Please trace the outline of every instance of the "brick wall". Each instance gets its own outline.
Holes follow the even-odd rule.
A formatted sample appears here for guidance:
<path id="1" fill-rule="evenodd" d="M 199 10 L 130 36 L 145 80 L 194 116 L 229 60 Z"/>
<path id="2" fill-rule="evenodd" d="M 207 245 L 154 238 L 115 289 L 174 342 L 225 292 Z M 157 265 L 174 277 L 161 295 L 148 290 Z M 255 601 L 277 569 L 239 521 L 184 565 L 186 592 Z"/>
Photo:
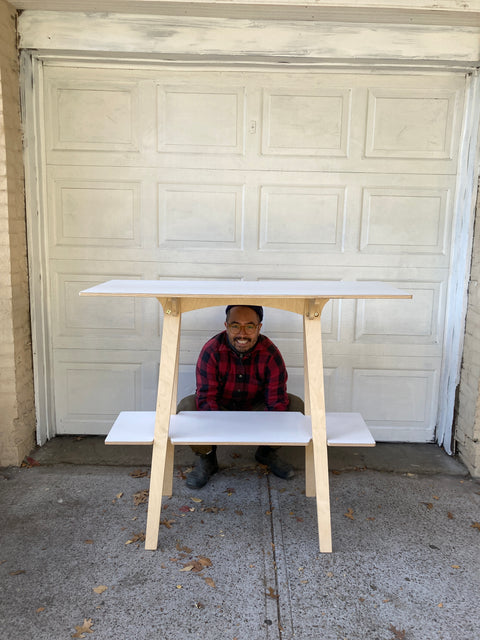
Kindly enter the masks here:
<path id="1" fill-rule="evenodd" d="M 473 476 L 480 477 L 480 223 L 477 218 L 480 210 L 480 196 L 477 202 L 477 210 L 469 289 L 464 349 L 456 415 L 455 436 L 459 455 Z"/>
<path id="2" fill-rule="evenodd" d="M 22 144 L 19 97 L 19 66 L 16 45 L 16 15 L 13 7 L 4 0 L 0 0 L 0 466 L 17 465 L 33 447 L 35 436 L 35 422 L 27 265 Z"/>

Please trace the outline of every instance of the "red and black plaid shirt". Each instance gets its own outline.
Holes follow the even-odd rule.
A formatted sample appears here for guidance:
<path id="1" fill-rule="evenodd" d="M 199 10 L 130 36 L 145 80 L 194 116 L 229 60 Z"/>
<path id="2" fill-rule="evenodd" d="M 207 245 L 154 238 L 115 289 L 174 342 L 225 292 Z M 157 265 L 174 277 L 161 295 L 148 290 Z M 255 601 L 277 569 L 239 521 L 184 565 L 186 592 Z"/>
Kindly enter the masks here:
<path id="1" fill-rule="evenodd" d="M 287 372 L 283 359 L 277 347 L 266 336 L 260 335 L 256 344 L 249 352 L 239 354 L 230 345 L 225 331 L 210 339 L 203 347 L 196 366 L 196 401 L 198 410 L 253 410 L 263 403 L 267 411 L 287 411 L 289 402 L 286 390 Z"/>

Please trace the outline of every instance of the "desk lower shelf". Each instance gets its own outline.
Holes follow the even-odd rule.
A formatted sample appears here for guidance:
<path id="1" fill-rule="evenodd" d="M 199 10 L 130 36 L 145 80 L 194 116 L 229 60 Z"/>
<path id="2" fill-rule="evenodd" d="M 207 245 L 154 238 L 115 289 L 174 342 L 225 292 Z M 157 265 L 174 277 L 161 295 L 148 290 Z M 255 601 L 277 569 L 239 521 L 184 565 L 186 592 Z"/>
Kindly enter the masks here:
<path id="1" fill-rule="evenodd" d="M 217 444 L 222 445 L 260 445 L 307 446 L 311 440 L 311 418 L 300 413 L 290 412 L 190 411 L 172 415 L 170 419 L 169 437 L 172 444 L 185 445 Z M 105 441 L 106 445 L 152 445 L 154 440 L 155 411 L 120 412 Z M 375 446 L 375 441 L 362 417 L 359 413 L 326 413 L 327 446 Z"/>

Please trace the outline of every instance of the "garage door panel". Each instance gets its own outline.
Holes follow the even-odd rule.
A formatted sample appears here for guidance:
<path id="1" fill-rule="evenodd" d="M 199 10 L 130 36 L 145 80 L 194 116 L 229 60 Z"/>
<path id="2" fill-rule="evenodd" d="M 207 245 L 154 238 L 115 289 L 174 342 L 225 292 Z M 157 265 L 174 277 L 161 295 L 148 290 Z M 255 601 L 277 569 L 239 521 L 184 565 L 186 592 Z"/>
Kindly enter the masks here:
<path id="1" fill-rule="evenodd" d="M 299 158 L 309 171 L 351 171 L 355 172 L 428 173 L 433 159 L 438 174 L 455 173 L 457 152 L 453 142 L 459 135 L 461 119 L 455 116 L 462 108 L 464 80 L 443 74 L 418 76 L 403 74 L 399 84 L 398 75 L 326 74 L 310 73 L 218 72 L 202 70 L 175 72 L 164 70 L 116 69 L 112 74 L 103 69 L 68 68 L 68 75 L 60 66 L 46 66 L 47 158 L 54 163 L 105 166 L 140 166 L 208 168 L 229 168 L 233 170 L 290 170 L 292 159 Z"/>
<path id="2" fill-rule="evenodd" d="M 404 265 L 407 252 L 410 266 L 448 267 L 452 214 L 451 187 L 445 188 L 445 180 L 437 176 L 393 177 L 383 174 L 375 176 L 272 172 L 265 176 L 258 172 L 167 170 L 162 175 L 173 182 L 157 183 L 155 170 L 145 169 L 115 171 L 107 168 L 55 167 L 50 170 L 49 200 L 54 220 L 50 227 L 52 257 L 67 258 L 151 260 L 189 260 L 191 248 L 221 249 L 214 261 L 223 262 L 225 248 L 244 252 L 243 261 L 268 262 L 271 258 L 262 253 L 278 252 L 285 263 L 298 260 L 297 256 L 307 256 L 310 264 L 349 264 L 353 257 L 356 263 L 375 266 Z M 123 173 L 125 178 L 112 180 L 114 173 Z"/>
<path id="3" fill-rule="evenodd" d="M 351 98 L 351 89 L 316 89 L 295 91 L 290 88 L 278 88 L 274 90 L 265 90 L 263 96 L 262 141 L 262 153 L 268 155 L 347 157 Z"/>
<path id="4" fill-rule="evenodd" d="M 457 92 L 447 92 L 433 87 L 428 90 L 408 89 L 369 89 L 369 96 L 366 148 L 366 156 L 371 157 L 448 160 L 453 159 L 454 148 L 453 138 L 456 110 Z"/>
<path id="5" fill-rule="evenodd" d="M 51 82 L 48 87 L 47 113 L 51 119 L 48 127 L 47 150 L 56 151 L 96 151 L 139 152 L 140 130 L 138 83 L 128 83 L 103 79 L 100 87 L 94 76 L 91 80 L 79 81 L 67 78 Z"/>
<path id="6" fill-rule="evenodd" d="M 265 186 L 261 186 L 261 197 L 259 247 L 261 251 L 273 250 L 302 252 L 307 251 L 326 251 L 341 252 L 343 248 L 345 217 L 345 187 L 338 188 L 305 186 Z"/>
<path id="7" fill-rule="evenodd" d="M 371 429 L 375 438 L 381 441 L 396 440 L 395 432 L 397 429 L 410 432 L 410 438 L 418 442 L 417 437 L 426 441 L 433 440 L 435 421 L 432 409 L 437 400 L 437 377 L 435 369 L 409 367 L 409 363 L 401 362 L 398 368 L 392 369 L 387 367 L 381 368 L 373 364 L 371 368 L 360 368 L 354 367 L 352 372 L 353 378 L 352 410 L 360 412 Z"/>
<path id="8" fill-rule="evenodd" d="M 160 348 L 160 329 L 159 306 L 155 300 L 145 300 L 125 298 L 106 299 L 101 297 L 85 298 L 79 296 L 79 292 L 101 282 L 112 279 L 141 279 L 146 277 L 143 272 L 104 272 L 90 274 L 68 271 L 57 271 L 52 277 L 51 311 L 53 319 L 52 341 L 55 349 L 109 348 L 113 350 Z"/>
<path id="9" fill-rule="evenodd" d="M 244 185 L 234 184 L 187 184 L 159 184 L 159 249 L 180 246 L 183 250 L 196 249 L 241 249 L 243 244 L 242 236 L 244 212 Z"/>
<path id="10" fill-rule="evenodd" d="M 407 301 L 383 300 L 360 300 L 356 302 L 355 341 L 365 343 L 381 343 L 385 341 L 397 343 L 437 345 L 440 354 L 443 324 L 442 320 L 444 312 L 444 287 L 442 282 L 401 282 L 396 281 L 393 285 L 413 293 L 413 299 Z"/>
<path id="11" fill-rule="evenodd" d="M 158 112 L 158 153 L 207 154 L 245 154 L 245 126 L 244 122 L 246 109 L 245 102 L 246 87 L 216 88 L 208 84 L 201 86 L 157 86 Z"/>
<path id="12" fill-rule="evenodd" d="M 83 246 L 137 247 L 141 246 L 141 185 L 137 182 L 128 181 L 76 180 L 55 180 L 53 197 L 55 201 L 53 233 L 52 243 L 57 246 L 74 245 Z"/>
<path id="13" fill-rule="evenodd" d="M 56 413 L 60 432 L 67 433 L 105 434 L 121 410 L 152 410 L 155 406 L 156 389 L 158 377 L 158 362 L 153 362 L 149 354 L 136 351 L 132 352 L 122 352 L 120 359 L 110 352 L 97 351 L 93 352 L 85 351 L 70 353 L 65 350 L 55 362 L 55 368 L 58 381 L 58 391 L 56 401 Z"/>
<path id="14" fill-rule="evenodd" d="M 402 188 L 393 185 L 388 188 L 365 188 L 363 197 L 362 224 L 360 247 L 362 251 L 382 253 L 415 253 L 445 255 L 447 233 L 450 227 L 446 224 L 451 220 L 449 213 L 450 191 L 446 189 Z"/>

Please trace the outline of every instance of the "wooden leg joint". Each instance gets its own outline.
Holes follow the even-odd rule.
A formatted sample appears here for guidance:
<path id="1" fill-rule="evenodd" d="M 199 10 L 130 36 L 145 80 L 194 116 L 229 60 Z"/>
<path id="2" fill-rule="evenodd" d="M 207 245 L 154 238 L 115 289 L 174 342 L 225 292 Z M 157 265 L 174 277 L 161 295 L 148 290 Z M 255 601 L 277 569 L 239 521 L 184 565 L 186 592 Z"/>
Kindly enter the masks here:
<path id="1" fill-rule="evenodd" d="M 178 316 L 180 312 L 180 302 L 178 298 L 168 298 L 165 305 L 164 306 L 164 310 L 165 314 L 173 316 Z"/>
<path id="2" fill-rule="evenodd" d="M 306 305 L 305 314 L 306 318 L 310 320 L 319 320 L 324 306 L 328 301 L 328 299 L 321 298 L 319 299 L 310 299 L 306 301 Z"/>

